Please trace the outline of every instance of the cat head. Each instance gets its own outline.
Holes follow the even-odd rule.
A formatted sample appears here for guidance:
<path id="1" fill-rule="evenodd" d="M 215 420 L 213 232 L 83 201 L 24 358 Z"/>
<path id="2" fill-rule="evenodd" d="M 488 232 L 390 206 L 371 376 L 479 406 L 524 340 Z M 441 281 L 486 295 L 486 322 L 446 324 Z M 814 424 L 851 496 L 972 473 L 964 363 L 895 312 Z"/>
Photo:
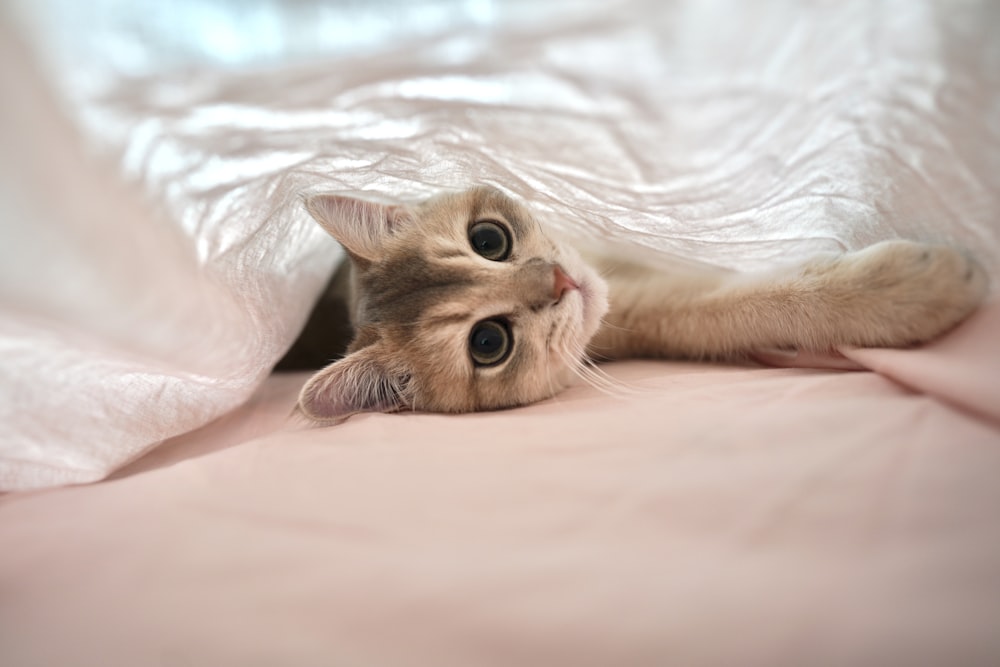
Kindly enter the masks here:
<path id="1" fill-rule="evenodd" d="M 416 206 L 390 206 L 333 195 L 316 195 L 305 200 L 308 211 L 345 249 L 354 263 L 355 337 L 346 356 L 314 374 L 300 393 L 299 406 L 306 416 L 318 421 L 337 420 L 358 412 L 410 409 L 439 412 L 463 412 L 504 408 L 534 402 L 551 396 L 568 386 L 583 362 L 586 347 L 607 309 L 607 287 L 595 271 L 585 264 L 575 250 L 549 238 L 526 207 L 494 188 L 479 187 L 461 193 L 440 195 Z"/>

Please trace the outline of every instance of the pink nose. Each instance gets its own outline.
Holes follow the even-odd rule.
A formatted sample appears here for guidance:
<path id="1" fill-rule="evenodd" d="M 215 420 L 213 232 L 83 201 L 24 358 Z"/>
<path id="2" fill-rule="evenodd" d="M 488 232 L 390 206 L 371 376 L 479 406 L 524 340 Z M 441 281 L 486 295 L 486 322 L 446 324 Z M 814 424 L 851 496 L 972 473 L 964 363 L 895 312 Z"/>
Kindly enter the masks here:
<path id="1" fill-rule="evenodd" d="M 554 265 L 554 276 L 553 297 L 556 301 L 560 300 L 566 291 L 579 288 L 579 285 L 562 270 L 560 266 Z"/>

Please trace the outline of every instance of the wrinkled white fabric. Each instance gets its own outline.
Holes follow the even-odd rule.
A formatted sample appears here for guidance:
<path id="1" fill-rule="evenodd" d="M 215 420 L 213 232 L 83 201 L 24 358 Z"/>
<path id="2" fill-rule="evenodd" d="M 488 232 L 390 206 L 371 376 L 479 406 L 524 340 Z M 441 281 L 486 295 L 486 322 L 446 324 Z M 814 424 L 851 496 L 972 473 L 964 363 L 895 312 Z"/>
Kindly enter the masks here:
<path id="1" fill-rule="evenodd" d="M 987 0 L 959 4 L 918 0 L 826 3 L 625 0 L 593 4 L 469 1 L 418 3 L 226 2 L 138 3 L 11 0 L 3 10 L 0 68 L 5 95 L 0 118 L 0 488 L 13 489 L 95 480 L 164 440 L 208 422 L 246 400 L 293 339 L 340 250 L 313 225 L 298 203 L 304 192 L 330 190 L 405 200 L 485 181 L 527 198 L 555 226 L 635 242 L 688 257 L 749 269 L 800 254 L 848 249 L 896 236 L 963 243 L 993 269 L 1000 255 L 1000 46 L 990 29 L 1000 24 L 1000 6 Z"/>

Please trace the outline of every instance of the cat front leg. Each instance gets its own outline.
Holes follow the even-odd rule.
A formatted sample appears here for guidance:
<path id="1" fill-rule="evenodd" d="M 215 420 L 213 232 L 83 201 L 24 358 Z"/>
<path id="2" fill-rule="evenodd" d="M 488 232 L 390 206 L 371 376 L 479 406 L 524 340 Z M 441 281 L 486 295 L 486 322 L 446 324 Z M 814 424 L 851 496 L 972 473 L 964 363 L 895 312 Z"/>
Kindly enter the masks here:
<path id="1" fill-rule="evenodd" d="M 968 254 L 951 247 L 906 241 L 887 241 L 843 256 L 828 265 L 806 265 L 805 274 L 815 273 L 818 283 L 815 288 L 822 296 L 826 308 L 839 317 L 831 342 L 859 346 L 905 347 L 929 341 L 951 329 L 964 319 L 982 302 L 988 287 L 987 273 Z"/>
<path id="2" fill-rule="evenodd" d="M 693 271 L 679 266 L 658 271 L 637 267 L 611 267 L 609 278 L 611 309 L 589 349 L 595 358 L 655 357 L 726 358 L 746 355 L 763 348 L 787 348 L 825 352 L 838 345 L 903 347 L 928 341 L 957 325 L 983 300 L 987 286 L 986 272 L 969 257 L 950 247 L 892 240 L 834 258 L 819 258 L 768 273 L 752 275 L 710 270 Z"/>

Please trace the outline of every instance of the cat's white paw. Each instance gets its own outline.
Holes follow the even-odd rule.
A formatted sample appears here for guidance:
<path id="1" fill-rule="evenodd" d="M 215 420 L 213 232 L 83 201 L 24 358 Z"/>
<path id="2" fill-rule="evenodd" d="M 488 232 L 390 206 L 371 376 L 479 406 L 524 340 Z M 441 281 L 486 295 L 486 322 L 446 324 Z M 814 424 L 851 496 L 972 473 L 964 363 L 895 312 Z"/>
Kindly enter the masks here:
<path id="1" fill-rule="evenodd" d="M 965 318 L 982 302 L 988 287 L 987 273 L 969 255 L 952 247 L 904 241 L 888 241 L 845 256 L 833 267 L 838 281 L 848 293 L 844 295 L 852 305 L 844 315 L 857 319 L 848 326 L 855 333 L 848 342 L 859 345 L 876 346 L 905 346 L 928 341 L 951 329 Z"/>

